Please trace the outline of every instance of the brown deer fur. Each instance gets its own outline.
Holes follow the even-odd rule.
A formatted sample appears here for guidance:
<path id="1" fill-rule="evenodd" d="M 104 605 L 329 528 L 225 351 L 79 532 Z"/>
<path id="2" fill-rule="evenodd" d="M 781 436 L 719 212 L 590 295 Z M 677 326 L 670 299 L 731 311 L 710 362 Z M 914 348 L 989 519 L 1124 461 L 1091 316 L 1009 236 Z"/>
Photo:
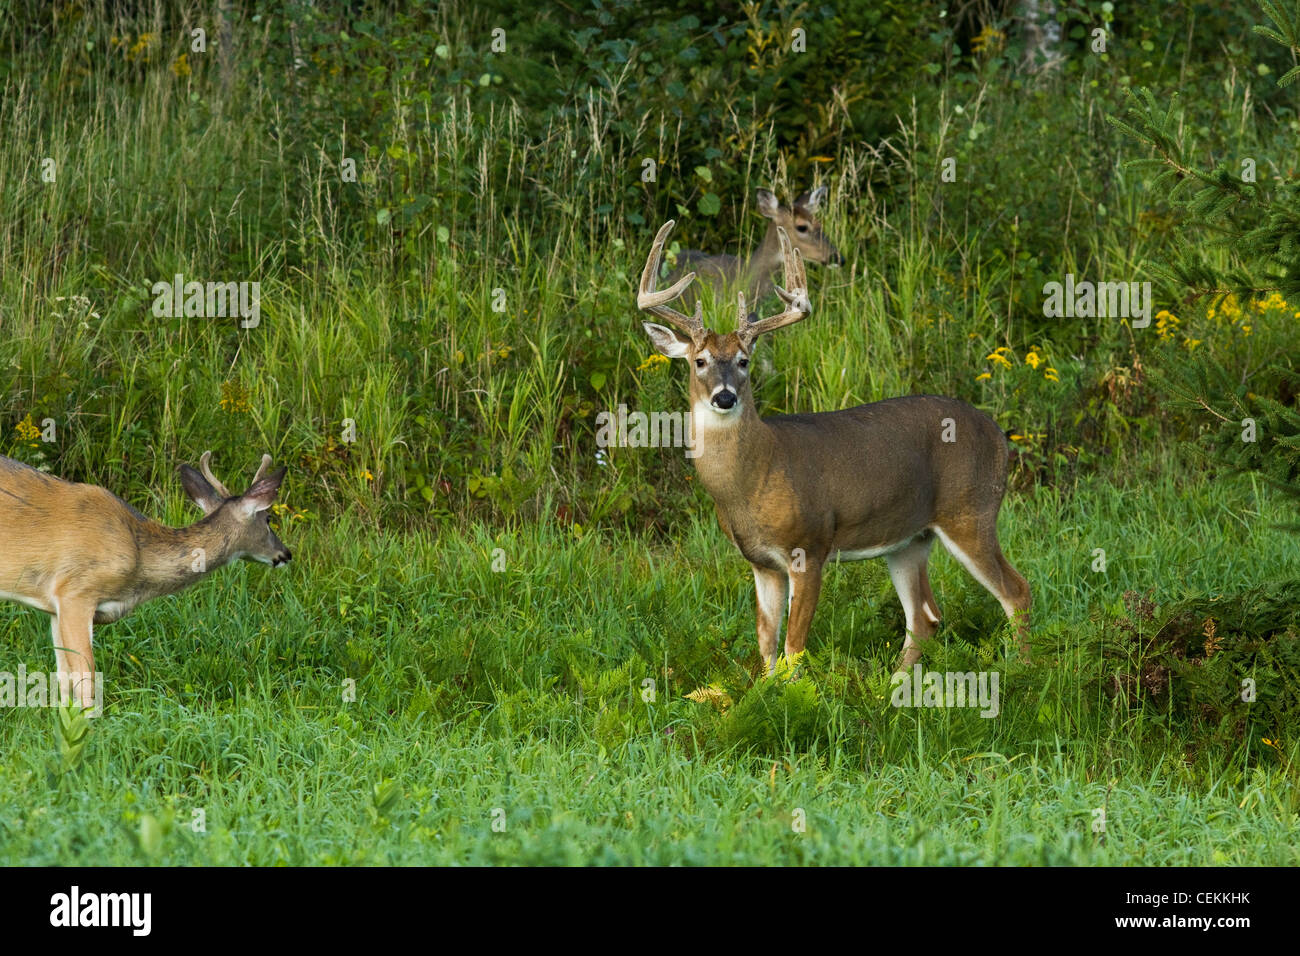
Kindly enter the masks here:
<path id="1" fill-rule="evenodd" d="M 774 288 L 788 309 L 762 321 L 748 315 L 740 296 L 737 331 L 720 334 L 704 327 L 700 305 L 690 317 L 667 306 L 693 280 L 690 274 L 662 293 L 654 290 L 663 244 L 673 223 L 661 228 L 643 274 L 637 304 L 674 327 L 644 323 L 649 336 L 663 354 L 687 359 L 696 467 L 701 483 L 712 496 L 722 529 L 752 565 L 756 588 L 758 642 L 770 670 L 775 667 L 782 616 L 788 605 L 787 656 L 803 651 L 820 592 L 823 568 L 830 561 L 884 557 L 905 613 L 907 630 L 901 664 L 908 667 L 920 657 L 920 643 L 934 634 L 941 616 L 926 573 L 929 550 L 937 537 L 1016 622 L 1023 650 L 1028 628 L 1029 585 L 1002 554 L 995 527 L 1006 484 L 1009 452 L 1005 436 L 989 416 L 956 399 L 924 395 L 890 399 L 838 411 L 759 418 L 748 373 L 757 336 L 803 319 L 810 312 L 802 263 L 781 232 L 787 286 Z"/>

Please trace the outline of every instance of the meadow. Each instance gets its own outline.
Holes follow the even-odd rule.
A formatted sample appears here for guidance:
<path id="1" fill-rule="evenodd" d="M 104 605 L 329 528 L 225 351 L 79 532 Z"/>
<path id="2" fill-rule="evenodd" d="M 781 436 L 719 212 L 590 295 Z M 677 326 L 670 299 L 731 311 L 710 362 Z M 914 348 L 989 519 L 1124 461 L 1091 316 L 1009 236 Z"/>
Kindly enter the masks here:
<path id="1" fill-rule="evenodd" d="M 1065 42 L 1066 65 L 1029 74 L 1016 67 L 1016 27 L 996 3 L 935 39 L 911 21 L 883 25 L 851 5 L 832 15 L 789 3 L 729 6 L 649 20 L 629 4 L 543 15 L 532 29 L 488 3 L 238 13 L 226 32 L 203 6 L 130 5 L 124 14 L 88 3 L 12 9 L 0 38 L 0 454 L 109 490 L 168 525 L 196 520 L 175 471 L 211 448 L 216 473 L 241 488 L 264 451 L 289 468 L 275 526 L 295 557 L 284 570 L 243 563 L 95 632 L 106 712 L 92 721 L 47 707 L 0 710 L 0 864 L 611 864 L 1296 865 L 1300 798 L 1300 540 L 1289 490 L 1207 454 L 1214 409 L 1177 403 L 1173 383 L 1216 360 L 1246 389 L 1292 407 L 1300 295 L 1193 295 L 1157 278 L 1151 325 L 1043 316 L 1042 285 L 1066 275 L 1137 282 L 1186 238 L 1173 208 L 1129 162 L 1150 152 L 1111 124 L 1136 86 L 1193 91 L 1183 121 L 1205 159 L 1251 155 L 1275 180 L 1290 182 L 1300 121 L 1266 42 L 1225 42 L 1213 16 L 1263 22 L 1257 7 L 1148 22 L 1060 5 L 1067 28 L 1093 17 L 1115 33 L 1105 59 Z M 595 415 L 619 407 L 685 410 L 684 368 L 651 359 L 634 290 L 654 229 L 674 215 L 682 245 L 737 249 L 760 238 L 753 189 L 790 197 L 816 181 L 831 187 L 821 220 L 847 264 L 809 271 L 813 316 L 759 343 L 754 392 L 764 412 L 827 410 L 909 393 L 954 394 L 989 412 L 1011 435 L 1013 466 L 999 537 L 1034 590 L 1032 656 L 1021 659 L 999 605 L 939 548 L 930 568 L 944 624 L 922 660 L 926 670 L 1001 674 L 999 713 L 890 703 L 905 621 L 882 561 L 832 566 L 799 670 L 761 676 L 750 568 L 723 535 L 681 449 L 597 448 Z M 792 23 L 808 22 L 812 45 L 848 17 L 900 64 L 937 64 L 882 101 L 867 63 L 822 97 L 809 79 L 798 124 L 783 99 L 801 74 L 780 49 Z M 174 277 L 260 283 L 260 319 L 158 315 L 153 285 Z M 0 605 L 0 670 L 51 668 L 48 618 L 8 602 Z M 588 65 L 545 113 L 538 92 L 580 58 Z M 749 74 L 708 66 L 712 28 Z M 637 56 L 676 43 L 705 51 L 698 59 Z M 1241 250 L 1204 243 L 1208 263 L 1234 265 Z M 725 87 L 740 105 L 700 117 Z M 192 49 L 196 23 L 209 23 L 210 53 Z M 489 37 L 500 21 L 511 46 L 496 56 Z"/>

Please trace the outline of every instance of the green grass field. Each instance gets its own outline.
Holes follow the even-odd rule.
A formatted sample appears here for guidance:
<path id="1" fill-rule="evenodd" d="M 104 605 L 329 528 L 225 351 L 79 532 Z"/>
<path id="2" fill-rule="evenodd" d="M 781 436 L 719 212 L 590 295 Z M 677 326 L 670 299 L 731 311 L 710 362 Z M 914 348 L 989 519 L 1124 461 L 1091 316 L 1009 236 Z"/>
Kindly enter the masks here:
<path id="1" fill-rule="evenodd" d="M 109 490 L 173 526 L 199 517 L 182 495 L 175 468 L 212 448 L 216 473 L 239 486 L 265 451 L 289 468 L 276 523 L 295 560 L 284 570 L 243 563 L 95 633 L 106 711 L 85 730 L 52 708 L 0 709 L 0 864 L 727 864 L 1300 865 L 1300 624 L 1285 596 L 1300 572 L 1293 504 L 1262 480 L 1221 469 L 1193 452 L 1205 422 L 1174 411 L 1146 372 L 1195 362 L 1208 351 L 1255 373 L 1300 354 L 1292 306 L 1246 305 L 1254 330 L 1161 290 L 1157 301 L 1183 318 L 1141 331 L 1098 319 L 1046 325 L 1036 293 L 1044 276 L 1140 277 L 1171 236 L 1142 180 L 1121 166 L 1139 152 L 1098 118 L 1119 108 L 1104 64 L 1044 82 L 1031 99 L 1006 75 L 944 76 L 938 117 L 889 128 L 894 154 L 845 125 L 833 161 L 790 168 L 773 132 L 721 117 L 714 173 L 664 168 L 663 198 L 636 177 L 644 152 L 688 147 L 660 113 L 628 134 L 628 104 L 606 91 L 537 134 L 519 107 L 492 100 L 493 83 L 437 89 L 396 39 L 390 71 L 342 58 L 353 86 L 334 80 L 299 23 L 302 69 L 286 68 L 279 20 L 241 21 L 240 81 L 227 89 L 199 55 L 178 66 L 186 38 L 158 10 L 122 22 L 91 14 L 54 20 L 38 42 L 6 22 L 0 130 L 0 454 Z M 724 536 L 680 449 L 613 449 L 598 463 L 593 418 L 603 408 L 685 410 L 684 368 L 651 363 L 633 291 L 655 224 L 676 214 L 683 243 L 722 231 L 731 249 L 758 236 L 751 189 L 771 184 L 788 197 L 815 174 L 832 187 L 823 223 L 849 261 L 844 269 L 810 271 L 814 316 L 759 345 L 755 393 L 763 412 L 829 410 L 915 391 L 958 395 L 994 415 L 1017 449 L 999 537 L 1034 591 L 1032 658 L 1019 657 L 999 605 L 938 547 L 930 571 L 945 623 L 923 659 L 926 670 L 999 673 L 1000 710 L 892 706 L 890 679 L 905 630 L 883 561 L 831 566 L 800 670 L 760 679 L 751 570 Z M 261 282 L 261 322 L 154 315 L 151 285 L 180 273 L 203 280 Z M 0 602 L 0 673 L 53 668 L 47 617 Z M 1294 158 L 1294 113 L 1273 127 L 1231 88 L 1225 149 Z M 944 135 L 979 144 L 992 184 L 944 186 L 924 164 L 948 150 Z M 727 175 L 744 178 L 717 224 L 675 193 Z M 462 44 L 477 15 L 448 4 L 428 40 Z M 1172 57 L 1169 82 L 1219 83 L 1216 68 Z M 1043 181 L 1041 206 L 980 213 Z M 338 160 L 351 154 L 361 176 L 342 180 Z M 1244 679 L 1258 680 L 1258 703 L 1240 697 Z"/>
<path id="2" fill-rule="evenodd" d="M 244 565 L 98 632 L 99 658 L 107 680 L 107 715 L 96 722 L 79 768 L 64 771 L 53 712 L 18 708 L 1 724 L 0 839 L 5 863 L 469 863 L 1296 864 L 1294 780 L 1276 764 L 1226 752 L 1201 753 L 1170 719 L 1097 692 L 1094 618 L 1125 588 L 1153 588 L 1158 599 L 1245 587 L 1255 579 L 1247 554 L 1267 554 L 1287 574 L 1300 569 L 1295 537 L 1266 529 L 1270 500 L 1245 489 L 1160 480 L 1148 488 L 1083 487 L 1069 503 L 1044 495 L 1010 502 L 1003 533 L 1037 592 L 1033 663 L 1001 661 L 997 605 L 949 558 L 935 558 L 934 587 L 949 620 L 928 669 L 1002 669 L 1002 713 L 992 720 L 949 709 L 894 709 L 886 698 L 903 619 L 880 561 L 832 569 L 802 678 L 765 695 L 748 687 L 756 664 L 749 571 L 715 528 L 703 524 L 676 545 L 593 531 L 576 540 L 547 526 L 499 536 L 482 527 L 440 536 L 366 533 L 355 525 L 306 529 L 291 541 L 297 557 L 285 572 Z M 48 669 L 45 616 L 5 606 L 1 620 L 10 661 Z M 749 691 L 726 715 L 681 695 L 711 679 Z M 1092 545 L 1109 545 L 1106 574 L 1090 571 Z M 1105 839 L 1092 832 L 1095 808 L 1105 808 Z M 492 547 L 509 556 L 506 571 L 491 571 Z M 656 680 L 655 702 L 642 700 L 644 679 Z M 346 678 L 355 680 L 355 702 L 344 702 Z M 199 809 L 206 833 L 192 830 Z"/>

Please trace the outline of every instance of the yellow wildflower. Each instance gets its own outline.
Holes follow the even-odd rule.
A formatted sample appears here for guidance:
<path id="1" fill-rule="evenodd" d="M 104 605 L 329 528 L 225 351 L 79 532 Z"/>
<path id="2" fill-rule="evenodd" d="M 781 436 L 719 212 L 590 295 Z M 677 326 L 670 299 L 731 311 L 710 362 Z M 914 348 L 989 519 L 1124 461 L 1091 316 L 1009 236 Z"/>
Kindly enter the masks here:
<path id="1" fill-rule="evenodd" d="M 1002 353 L 1011 351 L 1004 347 L 986 356 L 986 360 L 991 361 L 1006 368 L 1011 368 L 1013 363 Z"/>
<path id="2" fill-rule="evenodd" d="M 223 381 L 221 385 L 221 397 L 219 404 L 222 410 L 232 414 L 247 412 L 251 410 L 248 391 L 239 382 Z"/>
<path id="3" fill-rule="evenodd" d="M 30 412 L 23 420 L 19 422 L 15 428 L 15 433 L 18 439 L 23 442 L 32 442 L 39 437 L 41 433 L 39 428 L 32 421 Z"/>
<path id="4" fill-rule="evenodd" d="M 1156 313 L 1156 329 L 1158 336 L 1161 341 L 1170 341 L 1174 336 L 1180 323 L 1179 318 L 1166 310 L 1162 310 Z"/>
<path id="5" fill-rule="evenodd" d="M 123 37 L 114 36 L 110 38 L 110 45 L 115 49 L 121 50 L 129 63 L 137 60 L 147 63 L 149 59 L 149 52 L 151 48 L 157 45 L 157 35 L 152 33 L 142 33 L 133 42 L 129 36 Z"/>
<path id="6" fill-rule="evenodd" d="M 991 26 L 985 26 L 977 36 L 972 39 L 971 46 L 972 52 L 979 55 L 989 52 L 995 52 L 1000 49 L 1005 38 L 1005 33 Z"/>

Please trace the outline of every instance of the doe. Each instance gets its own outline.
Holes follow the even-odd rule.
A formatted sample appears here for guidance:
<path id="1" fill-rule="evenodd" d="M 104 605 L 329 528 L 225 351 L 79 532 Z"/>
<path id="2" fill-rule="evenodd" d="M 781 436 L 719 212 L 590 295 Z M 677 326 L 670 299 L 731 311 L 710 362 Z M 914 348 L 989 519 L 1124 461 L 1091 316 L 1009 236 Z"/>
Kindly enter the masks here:
<path id="1" fill-rule="evenodd" d="M 203 453 L 199 472 L 185 464 L 179 470 L 182 486 L 206 516 L 185 528 L 170 528 L 152 520 L 104 488 L 61 480 L 6 457 L 0 457 L 0 597 L 50 613 L 60 692 L 65 703 L 74 692 L 80 707 L 93 707 L 95 698 L 92 626 L 117 621 L 145 601 L 187 588 L 218 568 L 241 557 L 281 567 L 292 555 L 269 526 L 269 511 L 286 472 L 283 467 L 268 475 L 271 455 L 265 455 L 246 493 L 234 496 L 210 473 L 210 452 Z"/>

